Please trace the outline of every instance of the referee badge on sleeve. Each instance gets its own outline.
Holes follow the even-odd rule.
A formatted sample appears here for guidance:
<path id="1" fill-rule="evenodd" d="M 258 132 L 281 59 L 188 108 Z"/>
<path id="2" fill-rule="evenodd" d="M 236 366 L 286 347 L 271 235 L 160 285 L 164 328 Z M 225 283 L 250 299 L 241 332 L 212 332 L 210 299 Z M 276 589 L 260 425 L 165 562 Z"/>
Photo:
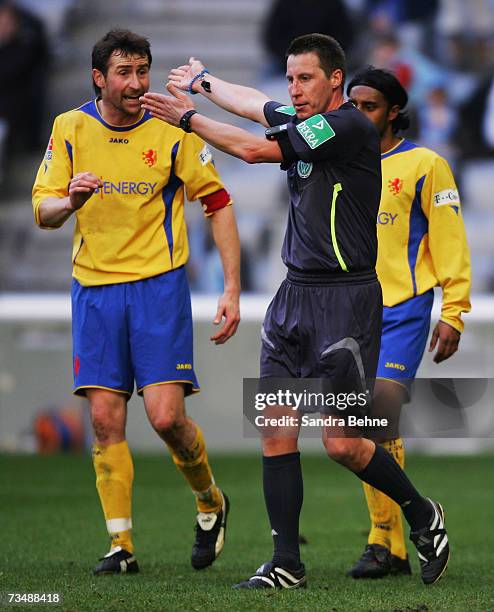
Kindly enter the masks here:
<path id="1" fill-rule="evenodd" d="M 332 138 L 336 135 L 333 129 L 324 117 L 323 115 L 319 114 L 309 118 L 296 126 L 297 130 L 312 150 L 320 146 Z"/>

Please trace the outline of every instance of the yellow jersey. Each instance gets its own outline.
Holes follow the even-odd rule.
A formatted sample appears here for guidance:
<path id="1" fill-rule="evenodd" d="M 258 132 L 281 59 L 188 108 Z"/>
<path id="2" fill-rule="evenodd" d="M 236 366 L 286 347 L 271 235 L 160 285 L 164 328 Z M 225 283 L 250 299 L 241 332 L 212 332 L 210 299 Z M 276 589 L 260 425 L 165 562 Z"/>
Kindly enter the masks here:
<path id="1" fill-rule="evenodd" d="M 384 306 L 394 306 L 414 296 L 422 294 L 437 285 L 441 286 L 443 293 L 441 319 L 459 331 L 463 331 L 462 312 L 470 311 L 470 293 L 471 277 L 469 252 L 461 210 L 460 197 L 450 168 L 447 161 L 431 150 L 403 139 L 394 147 L 382 155 L 382 192 L 378 218 L 378 256 L 376 268 L 383 291 Z"/>
<path id="2" fill-rule="evenodd" d="M 184 212 L 184 194 L 191 201 L 222 193 L 231 203 L 215 168 L 210 150 L 200 138 L 153 118 L 147 111 L 135 125 L 121 127 L 110 125 L 101 117 L 95 100 L 56 117 L 47 151 L 38 171 L 33 190 L 33 204 L 35 220 L 40 227 L 39 208 L 41 202 L 48 197 L 62 198 L 68 196 L 68 185 L 74 175 L 81 172 L 91 172 L 102 179 L 103 184 L 76 213 L 73 241 L 73 276 L 83 285 L 89 286 L 133 281 L 157 275 L 184 265 L 188 259 L 189 251 Z"/>

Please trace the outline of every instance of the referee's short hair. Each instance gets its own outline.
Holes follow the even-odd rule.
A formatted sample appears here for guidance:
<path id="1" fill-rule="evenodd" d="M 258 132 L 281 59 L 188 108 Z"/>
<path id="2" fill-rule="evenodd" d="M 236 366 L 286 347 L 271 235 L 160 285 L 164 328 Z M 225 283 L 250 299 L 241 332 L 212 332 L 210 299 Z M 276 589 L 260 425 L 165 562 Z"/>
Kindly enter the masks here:
<path id="1" fill-rule="evenodd" d="M 92 52 L 92 68 L 98 70 L 106 77 L 110 58 L 114 51 L 120 51 L 125 56 L 132 55 L 147 57 L 150 67 L 152 62 L 152 58 L 149 40 L 126 29 L 114 29 L 106 33 L 94 46 Z M 102 92 L 93 80 L 93 88 L 98 95 Z"/>
<path id="2" fill-rule="evenodd" d="M 299 55 L 305 53 L 313 52 L 318 56 L 321 67 L 329 79 L 334 70 L 339 69 L 343 72 L 343 78 L 342 82 L 344 83 L 346 70 L 346 60 L 344 51 L 338 41 L 332 37 L 324 34 L 315 33 L 300 36 L 294 39 L 290 44 L 286 52 L 286 59 L 290 55 Z"/>

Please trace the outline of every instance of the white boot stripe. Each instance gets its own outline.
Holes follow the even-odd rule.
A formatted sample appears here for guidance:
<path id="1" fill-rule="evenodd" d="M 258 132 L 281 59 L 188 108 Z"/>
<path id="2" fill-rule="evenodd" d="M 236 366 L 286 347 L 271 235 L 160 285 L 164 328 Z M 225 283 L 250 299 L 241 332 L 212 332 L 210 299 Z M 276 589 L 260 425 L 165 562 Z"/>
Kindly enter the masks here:
<path id="1" fill-rule="evenodd" d="M 435 515 L 434 518 L 433 522 L 430 528 L 432 530 L 436 529 L 436 527 L 439 521 L 440 521 L 440 517 L 439 514 L 436 509 L 435 506 L 433 506 Z"/>
<path id="2" fill-rule="evenodd" d="M 291 588 L 289 587 L 293 585 L 291 585 L 284 580 L 283 578 L 279 577 L 278 576 L 278 580 L 282 587 L 287 588 Z"/>
<path id="3" fill-rule="evenodd" d="M 444 534 L 444 537 L 439 546 L 436 552 L 436 555 L 438 558 L 445 547 L 448 542 L 448 538 L 446 534 Z"/>
<path id="4" fill-rule="evenodd" d="M 275 570 L 276 573 L 292 581 L 292 582 L 296 582 L 299 580 L 296 578 L 291 574 L 287 571 L 282 568 L 278 567 L 276 567 Z"/>
<path id="5" fill-rule="evenodd" d="M 218 535 L 215 546 L 215 553 L 217 557 L 221 552 L 224 546 L 224 531 L 225 533 L 224 527 L 221 527 L 219 532 Z"/>
<path id="6" fill-rule="evenodd" d="M 270 578 L 263 576 L 259 576 L 255 575 L 251 577 L 251 580 L 256 579 L 263 580 L 261 581 L 265 582 L 274 588 L 275 587 L 275 583 Z"/>
<path id="7" fill-rule="evenodd" d="M 418 551 L 418 555 L 421 560 L 427 563 L 428 561 L 428 559 L 419 552 Z"/>

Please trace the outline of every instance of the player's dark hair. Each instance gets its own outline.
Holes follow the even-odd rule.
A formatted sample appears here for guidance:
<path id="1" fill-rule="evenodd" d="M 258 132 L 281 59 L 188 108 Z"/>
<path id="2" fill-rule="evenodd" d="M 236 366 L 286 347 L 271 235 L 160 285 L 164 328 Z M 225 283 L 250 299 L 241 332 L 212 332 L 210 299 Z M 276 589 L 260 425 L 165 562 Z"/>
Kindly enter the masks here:
<path id="1" fill-rule="evenodd" d="M 354 76 L 347 86 L 347 95 L 350 96 L 350 92 L 353 87 L 361 85 L 375 89 L 383 95 L 387 102 L 390 108 L 396 105 L 400 108 L 398 115 L 391 123 L 393 133 L 408 129 L 410 122 L 408 114 L 405 108 L 408 102 L 408 94 L 395 75 L 390 71 L 376 68 L 372 66 L 368 66 Z"/>
<path id="2" fill-rule="evenodd" d="M 99 70 L 106 78 L 110 57 L 116 51 L 120 51 L 123 56 L 136 55 L 142 57 L 147 57 L 150 67 L 152 62 L 152 58 L 149 40 L 128 30 L 122 29 L 113 29 L 94 45 L 92 52 L 92 68 Z M 93 79 L 93 87 L 97 95 L 101 94 L 101 89 L 95 84 Z"/>
<path id="3" fill-rule="evenodd" d="M 313 52 L 318 56 L 320 65 L 328 78 L 330 77 L 334 70 L 339 69 L 342 71 L 343 75 L 342 83 L 344 83 L 346 70 L 346 61 L 345 54 L 341 46 L 337 40 L 330 36 L 318 33 L 303 35 L 296 38 L 291 42 L 286 52 L 286 59 L 290 55 L 298 55 Z"/>

